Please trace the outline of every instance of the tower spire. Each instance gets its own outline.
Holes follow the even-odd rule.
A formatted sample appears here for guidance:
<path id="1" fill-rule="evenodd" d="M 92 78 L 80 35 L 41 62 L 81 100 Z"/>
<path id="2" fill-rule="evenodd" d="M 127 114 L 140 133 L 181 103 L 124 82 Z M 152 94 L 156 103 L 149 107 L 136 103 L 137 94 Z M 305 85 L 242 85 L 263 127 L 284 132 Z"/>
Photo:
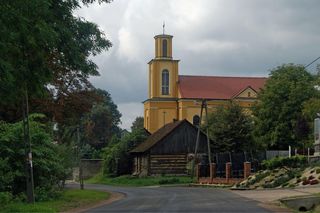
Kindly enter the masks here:
<path id="1" fill-rule="evenodd" d="M 163 20 L 163 34 L 165 34 L 165 22 Z"/>

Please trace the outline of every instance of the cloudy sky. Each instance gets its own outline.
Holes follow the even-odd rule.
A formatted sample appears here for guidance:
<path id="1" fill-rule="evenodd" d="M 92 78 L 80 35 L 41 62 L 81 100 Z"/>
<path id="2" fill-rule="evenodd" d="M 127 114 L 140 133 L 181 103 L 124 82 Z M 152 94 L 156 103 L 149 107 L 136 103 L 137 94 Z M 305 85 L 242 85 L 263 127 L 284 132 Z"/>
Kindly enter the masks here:
<path id="1" fill-rule="evenodd" d="M 165 20 L 165 32 L 174 36 L 173 45 L 173 58 L 181 60 L 179 74 L 204 75 L 247 76 L 268 76 L 270 70 L 275 67 L 284 63 L 307 64 L 316 58 L 320 56 L 320 0 L 266 0 L 262 1 L 252 0 L 134 0 L 115 0 L 110 4 L 96 4 L 77 10 L 76 14 L 99 25 L 113 45 L 111 49 L 93 59 L 99 67 L 100 76 L 90 79 L 95 86 L 109 91 L 123 116 L 121 127 L 129 129 L 135 117 L 143 115 L 143 102 L 147 97 L 147 62 L 154 57 L 154 43 L 153 36 L 162 33 L 162 24 Z M 315 65 L 308 67 L 311 72 L 315 72 Z"/>

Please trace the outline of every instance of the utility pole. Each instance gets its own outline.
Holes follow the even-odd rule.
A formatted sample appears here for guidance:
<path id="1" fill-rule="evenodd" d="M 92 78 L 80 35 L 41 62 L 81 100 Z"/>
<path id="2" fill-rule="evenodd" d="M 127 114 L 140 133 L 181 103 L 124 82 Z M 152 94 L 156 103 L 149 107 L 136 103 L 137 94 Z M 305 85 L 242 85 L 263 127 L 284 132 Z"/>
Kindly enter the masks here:
<path id="1" fill-rule="evenodd" d="M 211 163 L 211 155 L 210 144 L 210 140 L 208 134 L 208 123 L 207 106 L 207 100 L 203 99 L 201 103 L 200 118 L 199 124 L 198 127 L 196 142 L 195 148 L 194 159 L 192 163 L 192 170 L 191 175 L 193 179 L 194 175 L 195 165 L 196 162 L 198 149 L 200 136 L 201 126 L 203 113 L 203 109 L 205 109 L 206 122 L 205 127 L 206 125 L 207 142 L 208 152 L 208 160 L 210 165 Z"/>
<path id="2" fill-rule="evenodd" d="M 209 166 L 212 163 L 211 158 L 211 151 L 210 144 L 209 133 L 208 128 L 209 130 L 208 123 L 208 111 L 207 106 L 207 102 L 206 100 L 204 101 L 205 107 L 204 105 L 205 109 L 206 122 L 205 126 L 206 124 L 206 132 L 207 140 L 208 154 Z"/>
<path id="3" fill-rule="evenodd" d="M 34 188 L 33 167 L 32 156 L 31 141 L 30 137 L 29 116 L 28 96 L 28 92 L 27 89 L 25 89 L 25 93 L 23 99 L 22 109 L 23 115 L 23 122 L 24 142 L 25 153 L 26 163 L 26 178 L 27 198 L 27 202 L 29 203 L 33 203 L 35 202 L 34 193 Z"/>
<path id="4" fill-rule="evenodd" d="M 81 152 L 80 148 L 81 150 L 80 143 L 80 128 L 79 126 L 81 125 L 78 125 L 77 128 L 77 141 L 79 149 L 79 153 L 78 151 L 79 157 L 79 175 L 80 189 L 82 189 L 83 191 L 84 187 L 83 172 L 82 162 L 81 158 L 81 154 L 80 150 Z"/>

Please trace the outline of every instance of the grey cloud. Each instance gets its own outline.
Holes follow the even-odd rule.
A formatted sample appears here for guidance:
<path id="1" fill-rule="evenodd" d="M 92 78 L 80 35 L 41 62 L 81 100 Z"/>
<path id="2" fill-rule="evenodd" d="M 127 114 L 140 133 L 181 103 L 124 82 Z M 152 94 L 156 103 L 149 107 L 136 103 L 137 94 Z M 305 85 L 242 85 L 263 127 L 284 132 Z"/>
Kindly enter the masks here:
<path id="1" fill-rule="evenodd" d="M 101 76 L 97 78 L 92 78 L 92 82 L 98 87 L 108 90 L 117 104 L 121 104 L 121 111 L 129 111 L 134 113 L 122 112 L 125 125 L 122 125 L 127 128 L 135 113 L 141 116 L 143 106 L 140 102 L 147 98 L 147 63 L 154 55 L 154 45 L 153 36 L 162 32 L 162 22 L 166 20 L 166 32 L 174 36 L 173 44 L 174 58 L 181 59 L 180 66 L 180 74 L 206 75 L 267 76 L 272 68 L 285 63 L 307 64 L 320 55 L 320 19 L 319 15 L 320 1 L 316 0 L 301 1 L 297 0 L 266 0 L 262 1 L 250 0 L 239 1 L 209 0 L 188 1 L 184 0 L 165 0 L 161 1 L 151 0 L 117 0 L 110 4 L 97 5 L 77 11 L 78 15 L 97 23 L 106 33 L 107 37 L 111 39 L 113 45 L 112 50 L 92 59 L 99 65 Z M 315 71 L 315 65 L 310 67 L 310 71 Z M 127 110 L 126 106 L 130 106 Z"/>

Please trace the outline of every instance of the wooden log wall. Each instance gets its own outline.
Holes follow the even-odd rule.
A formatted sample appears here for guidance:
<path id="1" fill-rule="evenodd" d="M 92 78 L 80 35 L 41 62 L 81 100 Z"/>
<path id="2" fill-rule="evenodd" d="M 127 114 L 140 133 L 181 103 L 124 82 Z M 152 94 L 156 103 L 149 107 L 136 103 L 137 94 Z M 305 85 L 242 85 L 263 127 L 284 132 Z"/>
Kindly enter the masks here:
<path id="1" fill-rule="evenodd" d="M 163 174 L 170 175 L 186 175 L 187 173 L 187 156 L 184 154 L 178 154 L 176 155 L 150 155 L 150 174 L 153 175 L 159 175 Z"/>

